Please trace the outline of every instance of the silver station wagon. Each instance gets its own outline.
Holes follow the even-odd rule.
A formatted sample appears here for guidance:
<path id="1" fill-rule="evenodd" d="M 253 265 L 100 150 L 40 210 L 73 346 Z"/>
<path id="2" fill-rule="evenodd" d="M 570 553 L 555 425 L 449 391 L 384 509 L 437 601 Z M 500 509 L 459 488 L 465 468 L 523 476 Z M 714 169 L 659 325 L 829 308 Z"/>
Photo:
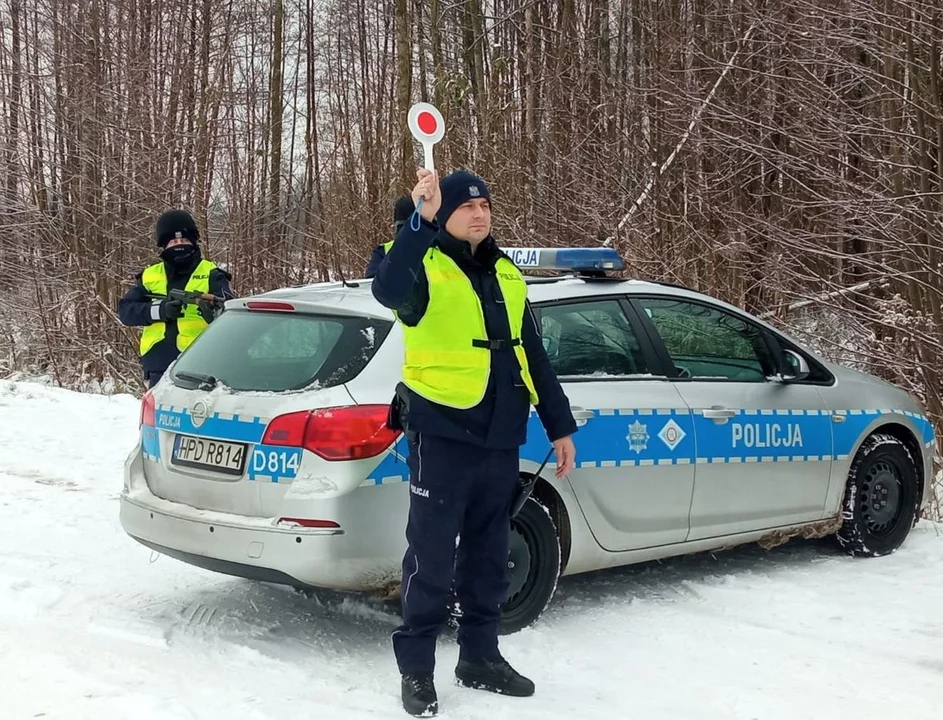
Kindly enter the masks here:
<path id="1" fill-rule="evenodd" d="M 753 542 L 774 545 L 795 536 L 834 536 L 853 555 L 882 555 L 899 548 L 929 499 L 934 431 L 918 402 L 904 391 L 869 375 L 828 363 L 769 325 L 725 303 L 683 288 L 608 276 L 623 266 L 616 252 L 606 249 L 518 249 L 506 251 L 521 268 L 556 269 L 557 275 L 528 278 L 529 297 L 540 323 L 544 344 L 578 421 L 576 469 L 558 482 L 550 464 L 512 524 L 511 587 L 503 609 L 503 632 L 513 632 L 535 621 L 550 601 L 559 576 Z M 303 588 L 320 587 L 395 596 L 399 583 L 408 505 L 407 441 L 386 426 L 388 406 L 401 373 L 404 343 L 391 313 L 372 297 L 369 280 L 286 288 L 234 301 L 142 400 L 139 443 L 127 460 L 119 510 L 122 526 L 131 537 L 161 553 L 219 572 Z M 551 447 L 533 411 L 528 440 L 519 453 L 522 479 L 535 474 Z"/>

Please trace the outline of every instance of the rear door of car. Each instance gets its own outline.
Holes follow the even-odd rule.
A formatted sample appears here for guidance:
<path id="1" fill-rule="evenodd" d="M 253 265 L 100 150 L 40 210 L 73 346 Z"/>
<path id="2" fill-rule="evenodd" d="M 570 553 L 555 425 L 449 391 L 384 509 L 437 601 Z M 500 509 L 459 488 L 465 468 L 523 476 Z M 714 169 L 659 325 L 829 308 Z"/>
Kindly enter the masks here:
<path id="1" fill-rule="evenodd" d="M 600 546 L 609 551 L 621 551 L 681 542 L 688 534 L 688 516 L 694 485 L 694 435 L 691 416 L 675 385 L 657 374 L 656 358 L 640 338 L 645 332 L 628 313 L 625 298 L 606 295 L 538 304 L 535 309 L 550 361 L 563 386 L 578 421 L 583 423 L 576 435 L 577 467 L 568 478 L 591 530 Z M 532 428 L 522 455 L 541 458 L 546 452 L 547 439 L 538 426 Z"/>
<path id="2" fill-rule="evenodd" d="M 700 298 L 668 296 L 633 296 L 632 304 L 651 335 L 653 344 L 667 365 L 670 380 L 692 412 L 696 441 L 695 479 L 690 518 L 690 541 L 821 519 L 832 462 L 832 420 L 817 386 L 782 382 L 777 376 L 783 366 L 769 332 L 743 315 Z"/>

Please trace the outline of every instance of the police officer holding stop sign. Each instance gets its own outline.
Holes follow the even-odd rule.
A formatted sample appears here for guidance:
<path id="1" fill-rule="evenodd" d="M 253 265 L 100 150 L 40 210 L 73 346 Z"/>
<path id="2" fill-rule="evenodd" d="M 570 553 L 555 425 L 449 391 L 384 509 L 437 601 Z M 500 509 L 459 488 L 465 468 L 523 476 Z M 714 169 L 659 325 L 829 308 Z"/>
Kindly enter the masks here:
<path id="1" fill-rule="evenodd" d="M 420 213 L 402 228 L 379 267 L 372 286 L 375 299 L 394 311 L 403 329 L 405 352 L 403 371 L 390 417 L 404 429 L 409 440 L 410 506 L 406 533 L 408 546 L 403 562 L 402 595 L 403 623 L 391 637 L 402 680 L 402 698 L 405 711 L 417 716 L 437 713 L 438 705 L 433 679 L 436 637 L 448 621 L 448 600 L 453 584 L 462 610 L 458 634 L 460 654 L 455 673 L 460 685 L 508 695 L 530 696 L 535 685 L 512 668 L 497 649 L 500 609 L 509 588 L 507 564 L 511 504 L 519 481 L 519 447 L 525 442 L 530 406 L 534 405 L 556 453 L 558 478 L 574 468 L 576 425 L 567 399 L 545 353 L 521 273 L 491 238 L 491 196 L 484 180 L 462 169 L 441 180 L 430 170 L 419 170 L 412 198 Z"/>

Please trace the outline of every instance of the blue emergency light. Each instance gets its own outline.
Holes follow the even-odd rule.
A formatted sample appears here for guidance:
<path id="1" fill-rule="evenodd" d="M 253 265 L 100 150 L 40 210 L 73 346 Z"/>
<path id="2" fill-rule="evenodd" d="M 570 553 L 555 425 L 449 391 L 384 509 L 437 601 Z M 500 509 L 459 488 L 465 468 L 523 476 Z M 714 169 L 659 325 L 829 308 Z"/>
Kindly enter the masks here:
<path id="1" fill-rule="evenodd" d="M 624 263 L 616 250 L 612 248 L 501 248 L 520 269 L 570 271 L 591 271 L 620 270 L 624 269 Z"/>

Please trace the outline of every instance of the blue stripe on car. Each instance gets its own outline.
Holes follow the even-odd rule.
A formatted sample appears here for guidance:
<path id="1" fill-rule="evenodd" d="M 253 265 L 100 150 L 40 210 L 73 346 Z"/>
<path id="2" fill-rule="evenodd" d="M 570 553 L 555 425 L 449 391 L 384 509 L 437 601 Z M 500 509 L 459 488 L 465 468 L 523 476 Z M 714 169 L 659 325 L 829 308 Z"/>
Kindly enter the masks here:
<path id="1" fill-rule="evenodd" d="M 925 444 L 934 442 L 933 426 L 926 418 L 914 413 L 886 409 L 858 410 L 750 409 L 736 411 L 733 417 L 721 424 L 703 416 L 699 410 L 679 409 L 635 409 L 609 408 L 593 410 L 593 416 L 576 434 L 578 468 L 627 467 L 690 464 L 842 461 L 848 458 L 870 425 L 881 415 L 906 415 L 914 422 Z M 400 438 L 393 453 L 386 455 L 367 478 L 367 483 L 376 485 L 408 481 L 408 468 L 405 462 L 408 447 L 404 438 Z M 528 441 L 521 449 L 521 458 L 539 464 L 547 454 L 549 445 L 536 413 L 532 412 L 528 428 Z M 832 415 L 844 415 L 844 422 L 833 422 Z"/>
<path id="2" fill-rule="evenodd" d="M 740 409 L 723 424 L 704 417 L 700 410 L 678 409 L 605 408 L 592 410 L 593 416 L 579 431 L 576 438 L 578 468 L 615 467 L 635 467 L 690 464 L 841 461 L 849 457 L 867 429 L 879 415 L 906 415 L 915 424 L 924 446 L 931 446 L 935 439 L 933 424 L 925 417 L 916 413 L 885 409 L 841 410 Z M 160 460 L 159 430 L 245 443 L 250 446 L 246 472 L 249 479 L 289 483 L 296 475 L 302 456 L 302 449 L 260 445 L 268 419 L 214 414 L 197 427 L 188 412 L 158 407 L 155 428 L 142 427 L 142 450 L 147 458 Z M 408 480 L 408 442 L 402 435 L 366 478 L 366 484 L 400 483 Z M 536 413 L 532 411 L 528 427 L 528 441 L 521 449 L 521 458 L 539 464 L 550 448 Z M 832 415 L 844 415 L 844 422 L 833 422 Z"/>

